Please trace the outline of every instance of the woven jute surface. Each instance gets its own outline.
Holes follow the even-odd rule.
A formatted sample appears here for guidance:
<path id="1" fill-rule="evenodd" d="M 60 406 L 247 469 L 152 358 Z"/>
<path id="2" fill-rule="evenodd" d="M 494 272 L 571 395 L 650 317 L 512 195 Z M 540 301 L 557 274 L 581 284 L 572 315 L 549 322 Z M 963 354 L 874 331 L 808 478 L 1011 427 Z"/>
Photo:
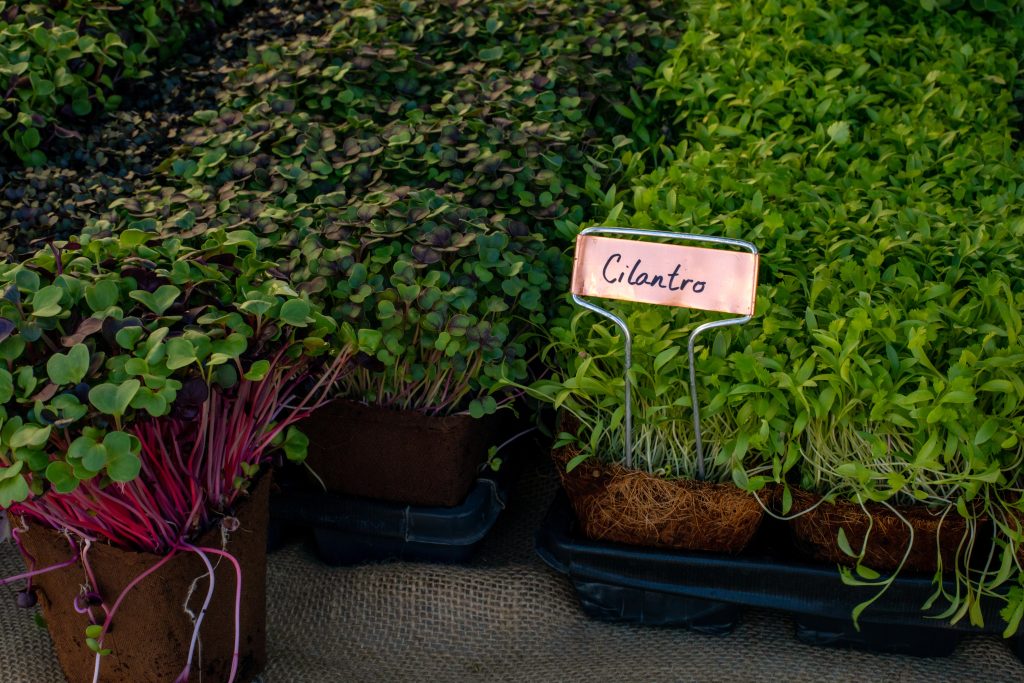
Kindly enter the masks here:
<path id="1" fill-rule="evenodd" d="M 542 564 L 532 551 L 532 533 L 543 516 L 557 483 L 549 465 L 538 463 L 525 467 L 510 505 L 472 565 L 459 567 L 394 563 L 348 568 L 325 568 L 299 543 L 270 556 L 268 578 L 268 636 L 269 664 L 262 683 L 325 683 L 337 681 L 712 681 L 928 681 L 1024 681 L 1024 667 L 997 637 L 966 637 L 950 658 L 924 659 L 812 647 L 795 641 L 792 622 L 785 615 L 768 611 L 750 611 L 732 635 L 709 637 L 678 629 L 636 627 L 591 621 L 581 612 L 568 581 Z M 0 683 L 56 683 L 62 680 L 46 633 L 33 624 L 30 613 L 15 607 L 13 587 L 0 588 Z M 20 572 L 21 563 L 8 543 L 0 547 L 0 576 Z"/>

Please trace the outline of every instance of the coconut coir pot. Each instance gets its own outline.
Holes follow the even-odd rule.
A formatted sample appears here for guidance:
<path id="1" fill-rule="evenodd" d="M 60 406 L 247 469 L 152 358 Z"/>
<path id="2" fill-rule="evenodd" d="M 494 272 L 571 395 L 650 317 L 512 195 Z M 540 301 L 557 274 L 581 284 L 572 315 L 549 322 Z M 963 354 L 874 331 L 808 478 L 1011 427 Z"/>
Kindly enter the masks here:
<path id="1" fill-rule="evenodd" d="M 113 652 L 102 657 L 99 680 L 108 683 L 168 683 L 175 680 L 186 664 L 194 625 L 185 608 L 198 615 L 209 589 L 206 566 L 194 552 L 181 552 L 130 590 L 118 609 L 103 644 Z M 202 535 L 193 545 L 222 548 L 233 555 L 242 567 L 238 682 L 251 681 L 266 665 L 265 618 L 266 538 L 270 476 L 263 476 L 249 499 L 242 502 L 237 510 L 238 528 L 228 534 L 219 525 Z M 83 585 L 88 584 L 81 563 L 40 575 L 33 581 L 62 669 L 70 683 L 90 683 L 93 679 L 95 655 L 86 645 L 87 615 L 77 613 L 73 607 Z M 209 554 L 215 568 L 215 591 L 203 622 L 189 681 L 228 681 L 233 651 L 236 575 L 230 562 Z M 95 542 L 87 554 L 99 591 L 109 606 L 130 582 L 162 558 L 150 553 L 128 551 Z M 68 561 L 70 550 L 67 539 L 52 529 L 30 523 L 21 537 L 25 551 L 33 556 L 39 568 Z"/>
<path id="2" fill-rule="evenodd" d="M 940 558 L 943 571 L 952 571 L 956 565 L 957 550 L 968 531 L 966 521 L 953 510 L 944 515 L 933 512 L 924 507 L 894 506 L 899 515 L 882 504 L 866 503 L 867 514 L 858 504 L 848 501 L 822 502 L 819 495 L 792 488 L 792 514 L 804 513 L 788 521 L 796 542 L 801 550 L 818 560 L 854 567 L 859 559 L 847 555 L 837 544 L 839 530 L 843 529 L 852 550 L 859 552 L 868 538 L 862 564 L 878 571 L 894 571 L 902 565 L 905 572 L 935 573 Z M 913 541 L 911 545 L 911 527 L 913 531 Z"/>
<path id="3" fill-rule="evenodd" d="M 461 503 L 467 496 L 490 446 L 500 443 L 506 421 L 502 415 L 491 415 L 477 420 L 467 415 L 434 417 L 411 411 L 399 411 L 361 404 L 353 401 L 339 400 L 319 410 L 300 426 L 309 438 L 307 464 L 321 479 L 329 491 L 350 495 L 415 505 L 452 507 Z"/>
<path id="4" fill-rule="evenodd" d="M 688 480 L 666 480 L 645 472 L 602 463 L 584 462 L 568 473 L 564 467 L 578 452 L 567 447 L 552 452 L 563 485 L 585 535 L 590 539 L 612 541 L 640 546 L 733 553 L 741 551 L 755 534 L 763 516 L 763 510 L 754 496 L 732 485 Z"/>

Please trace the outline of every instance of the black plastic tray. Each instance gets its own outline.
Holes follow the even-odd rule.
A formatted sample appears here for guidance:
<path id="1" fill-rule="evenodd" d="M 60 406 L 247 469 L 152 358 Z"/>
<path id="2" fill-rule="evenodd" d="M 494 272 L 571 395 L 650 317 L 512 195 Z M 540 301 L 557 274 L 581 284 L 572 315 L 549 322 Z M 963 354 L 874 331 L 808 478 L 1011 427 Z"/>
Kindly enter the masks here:
<path id="1" fill-rule="evenodd" d="M 463 503 L 452 508 L 415 506 L 306 490 L 286 488 L 272 497 L 269 550 L 273 551 L 291 539 L 306 532 L 318 557 L 327 564 L 338 566 L 393 559 L 398 560 L 456 563 L 467 561 L 491 528 L 506 504 L 512 478 L 510 472 L 514 458 L 508 458 L 499 472 L 483 471 Z"/>
<path id="2" fill-rule="evenodd" d="M 653 549 L 590 540 L 583 536 L 564 492 L 559 492 L 535 540 L 536 551 L 547 564 L 570 577 L 585 612 L 598 619 L 667 626 L 683 626 L 707 633 L 727 633 L 736 625 L 745 607 L 775 608 L 793 614 L 797 637 L 803 642 L 919 656 L 947 656 L 963 635 L 973 633 L 1000 633 L 1004 626 L 996 601 L 990 601 L 984 611 L 986 628 L 973 627 L 963 621 L 956 625 L 923 616 L 921 606 L 933 592 L 930 576 L 899 577 L 887 592 L 861 614 L 859 632 L 854 627 L 851 615 L 854 606 L 875 594 L 877 588 L 844 586 L 835 567 L 799 560 L 788 542 L 788 534 L 776 521 L 767 519 L 748 549 L 738 556 Z M 1024 661 L 1024 633 L 1007 640 L 1016 655 Z"/>

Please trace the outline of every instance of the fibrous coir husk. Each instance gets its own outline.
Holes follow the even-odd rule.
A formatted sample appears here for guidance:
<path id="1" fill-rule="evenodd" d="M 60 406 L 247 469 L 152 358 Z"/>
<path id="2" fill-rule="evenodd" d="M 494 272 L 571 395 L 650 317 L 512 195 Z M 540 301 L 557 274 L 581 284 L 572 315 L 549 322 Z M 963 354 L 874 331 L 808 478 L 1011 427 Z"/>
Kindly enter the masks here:
<path id="1" fill-rule="evenodd" d="M 816 559 L 855 567 L 859 559 L 848 555 L 838 546 L 837 539 L 841 527 L 853 552 L 861 552 L 866 535 L 868 539 L 862 564 L 878 571 L 894 571 L 902 565 L 902 571 L 935 573 L 940 556 L 943 571 L 952 571 L 956 565 L 957 550 L 968 531 L 966 520 L 953 510 L 946 514 L 936 513 L 923 506 L 893 506 L 913 528 L 913 544 L 908 556 L 907 550 L 911 543 L 911 528 L 884 504 L 866 503 L 867 515 L 859 504 L 848 501 L 838 501 L 834 503 L 822 502 L 814 509 L 790 520 L 789 524 L 799 547 Z M 818 495 L 792 488 L 792 514 L 801 513 L 811 508 L 822 499 Z"/>
<path id="2" fill-rule="evenodd" d="M 763 516 L 763 509 L 754 496 L 732 485 L 682 479 L 670 480 L 657 477 L 646 472 L 588 461 L 566 473 L 565 464 L 578 453 L 567 446 L 552 453 L 563 484 L 585 535 L 590 538 L 643 546 L 734 553 L 741 552 L 756 532 Z"/>
<path id="3" fill-rule="evenodd" d="M 198 616 L 209 588 L 207 567 L 194 552 L 181 552 L 134 587 L 119 606 L 102 646 L 113 651 L 101 658 L 100 682 L 107 683 L 173 683 L 186 665 L 194 624 L 185 607 Z M 264 475 L 250 498 L 237 508 L 238 529 L 228 534 L 225 546 L 220 525 L 206 532 L 194 545 L 223 549 L 232 554 L 242 567 L 242 593 L 239 647 L 240 654 L 238 682 L 251 681 L 266 665 L 265 621 L 266 539 L 270 477 Z M 93 679 L 95 655 L 86 645 L 87 615 L 76 613 L 73 603 L 87 581 L 81 562 L 65 568 L 40 575 L 33 580 L 60 664 L 70 683 L 90 683 Z M 215 591 L 203 621 L 189 682 L 228 681 L 234 644 L 236 575 L 230 561 L 208 552 L 215 569 Z M 128 551 L 95 542 L 87 556 L 97 582 L 95 589 L 110 608 L 122 590 L 161 558 L 156 554 Z M 24 547 L 35 559 L 36 569 L 68 561 L 71 551 L 67 539 L 52 529 L 29 523 L 29 530 L 20 536 Z M 93 612 L 102 617 L 102 608 L 94 607 Z"/>
<path id="4" fill-rule="evenodd" d="M 452 507 L 463 502 L 477 477 L 489 447 L 501 443 L 505 420 L 503 416 L 492 415 L 477 419 L 465 414 L 439 417 L 366 405 L 349 400 L 338 400 L 320 409 L 300 425 L 309 438 L 307 464 L 321 479 L 329 491 L 350 495 L 415 505 Z"/>

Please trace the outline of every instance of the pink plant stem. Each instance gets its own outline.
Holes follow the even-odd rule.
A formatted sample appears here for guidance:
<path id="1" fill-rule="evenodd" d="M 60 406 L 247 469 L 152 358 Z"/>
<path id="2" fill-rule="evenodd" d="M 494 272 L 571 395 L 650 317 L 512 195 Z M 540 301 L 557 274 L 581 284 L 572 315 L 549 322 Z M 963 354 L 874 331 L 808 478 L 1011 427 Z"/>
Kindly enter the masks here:
<path id="1" fill-rule="evenodd" d="M 101 632 L 97 640 L 102 647 L 102 640 L 110 626 L 113 618 L 121 604 L 127 595 L 132 589 L 146 578 L 158 570 L 176 555 L 178 549 L 172 548 L 168 554 L 164 555 L 160 560 L 132 580 L 121 592 L 108 612 L 103 624 Z"/>
<path id="2" fill-rule="evenodd" d="M 248 413 L 249 402 L 248 397 L 253 385 L 247 382 L 239 391 L 239 400 L 235 402 L 232 412 L 231 423 L 235 428 L 230 431 L 234 434 L 225 434 L 226 439 L 233 435 L 225 456 L 225 471 L 221 473 L 221 480 L 233 480 L 234 474 L 239 470 L 246 451 L 245 446 L 249 435 L 256 429 L 256 425 Z"/>
<path id="3" fill-rule="evenodd" d="M 223 429 L 225 422 L 230 420 L 228 407 L 223 405 L 224 401 L 218 397 L 216 404 L 218 411 L 217 415 L 219 419 L 212 421 L 212 427 L 210 431 L 213 443 L 212 454 L 208 461 L 208 484 L 213 492 L 211 497 L 215 504 L 224 498 L 223 466 L 227 453 L 226 438 L 228 430 Z"/>
<path id="4" fill-rule="evenodd" d="M 80 553 L 80 557 L 86 577 L 90 587 L 94 591 L 99 591 L 99 587 L 90 563 L 88 558 L 88 554 L 91 549 L 92 541 L 87 540 L 83 540 L 83 546 Z M 105 614 L 109 613 L 107 606 L 101 603 L 101 606 Z M 92 620 L 92 613 L 90 608 L 89 615 Z"/>
<path id="5" fill-rule="evenodd" d="M 22 542 L 20 537 L 23 530 L 12 523 L 10 530 L 10 534 L 12 541 L 18 549 L 22 556 L 27 560 L 27 564 L 30 570 L 35 569 L 35 557 L 27 551 Z M 31 580 L 27 583 L 31 588 Z"/>
<path id="6" fill-rule="evenodd" d="M 24 579 L 28 579 L 36 576 L 67 567 L 78 562 L 79 558 L 76 550 L 75 556 L 68 560 L 39 570 L 34 570 L 3 579 L 0 579 L 0 586 L 6 585 Z"/>
<path id="7" fill-rule="evenodd" d="M 194 657 L 195 648 L 200 636 L 201 626 L 215 591 L 215 576 L 214 567 L 204 552 L 192 544 L 182 543 L 178 548 L 196 553 L 206 566 L 209 574 L 209 586 L 205 600 L 196 621 L 191 639 L 186 665 L 174 683 L 187 683 L 188 677 Z"/>
<path id="8" fill-rule="evenodd" d="M 190 473 L 191 475 L 191 469 L 185 466 L 185 461 L 182 455 L 182 452 L 177 438 L 172 438 L 171 441 L 173 443 L 175 463 L 177 464 L 176 470 L 179 474 Z"/>
<path id="9" fill-rule="evenodd" d="M 166 469 L 171 465 L 171 461 L 167 458 L 166 447 L 167 442 L 174 444 L 176 449 L 177 441 L 168 435 L 164 435 L 159 427 L 160 421 L 152 421 L 148 423 L 149 438 L 139 440 L 142 444 L 142 451 L 149 457 L 143 458 L 143 468 L 151 468 L 159 475 L 166 476 L 173 474 Z M 180 510 L 187 507 L 178 487 L 159 487 L 156 492 L 164 501 L 161 507 L 165 509 L 169 507 L 173 509 Z M 154 446 L 157 443 L 163 444 L 165 453 L 157 454 Z M 148 425 L 143 425 L 141 429 L 146 430 Z"/>
<path id="10" fill-rule="evenodd" d="M 154 499 L 160 509 L 171 510 L 178 514 L 171 515 L 171 519 L 179 519 L 182 511 L 186 511 L 191 507 L 180 486 L 160 486 L 153 489 Z M 168 453 L 167 442 L 173 443 L 173 437 L 168 435 L 162 439 L 161 443 L 165 444 L 162 455 L 158 460 L 155 469 L 159 479 L 163 481 L 172 481 L 176 477 L 182 477 L 182 472 L 173 470 L 173 462 Z"/>
<path id="11" fill-rule="evenodd" d="M 172 527 L 182 518 L 182 512 L 189 509 L 189 505 L 182 495 L 179 487 L 156 487 L 152 492 L 154 502 L 158 510 L 162 511 Z M 161 458 L 160 463 L 154 468 L 156 479 L 166 481 L 175 475 L 172 471 L 168 469 L 168 460 Z"/>
<path id="12" fill-rule="evenodd" d="M 70 503 L 84 510 L 99 507 L 104 510 L 104 519 L 115 522 L 127 531 L 132 531 L 137 538 L 152 538 L 155 534 L 155 530 L 150 520 L 138 514 L 138 510 L 123 498 L 125 490 L 116 488 L 108 490 L 102 489 L 92 480 L 79 485 L 77 489 L 66 497 L 58 497 L 56 501 L 60 504 Z"/>
<path id="13" fill-rule="evenodd" d="M 204 405 L 203 409 L 200 413 L 200 424 L 196 433 L 200 437 L 195 439 L 192 450 L 189 456 L 189 460 L 190 464 L 194 465 L 197 459 L 201 457 L 206 444 L 203 442 L 202 435 L 206 434 L 209 426 L 210 402 L 209 399 Z"/>
<path id="14" fill-rule="evenodd" d="M 213 461 L 216 457 L 213 433 L 216 429 L 217 419 L 217 397 L 214 393 L 205 403 L 202 410 L 202 428 L 197 439 L 198 450 L 194 450 L 192 464 L 199 478 L 201 487 L 205 489 L 212 500 L 217 500 L 217 491 L 213 488 L 212 477 Z"/>
<path id="15" fill-rule="evenodd" d="M 232 565 L 235 571 L 236 577 L 236 584 L 234 614 L 234 644 L 231 669 L 227 683 L 233 683 L 236 676 L 239 661 L 240 623 L 240 617 L 242 586 L 243 579 L 241 567 L 236 558 L 228 552 L 219 549 L 207 547 L 197 547 L 197 550 L 219 555 L 227 559 Z"/>
<path id="16" fill-rule="evenodd" d="M 150 530 L 155 541 L 174 536 L 173 532 L 169 527 L 164 518 L 164 514 L 171 511 L 162 511 L 154 503 L 147 486 L 137 479 L 123 486 L 122 493 L 131 502 L 131 506 L 142 513 L 141 518 Z"/>
<path id="17" fill-rule="evenodd" d="M 30 500 L 11 507 L 10 512 L 18 516 L 27 516 L 35 518 L 43 522 L 52 528 L 57 529 L 66 529 L 77 536 L 94 540 L 91 535 L 70 524 L 65 520 L 52 515 L 44 508 L 35 504 L 37 501 Z"/>
<path id="18" fill-rule="evenodd" d="M 111 534 L 116 538 L 131 537 L 139 547 L 152 550 L 158 542 L 159 534 L 154 526 L 153 521 L 145 514 L 140 514 L 137 502 L 135 508 L 127 502 L 89 482 L 92 486 L 80 486 L 71 496 L 87 489 L 93 489 L 97 503 L 103 501 L 104 516 L 110 521 L 116 522 L 116 530 Z M 120 493 L 124 494 L 124 488 Z"/>

